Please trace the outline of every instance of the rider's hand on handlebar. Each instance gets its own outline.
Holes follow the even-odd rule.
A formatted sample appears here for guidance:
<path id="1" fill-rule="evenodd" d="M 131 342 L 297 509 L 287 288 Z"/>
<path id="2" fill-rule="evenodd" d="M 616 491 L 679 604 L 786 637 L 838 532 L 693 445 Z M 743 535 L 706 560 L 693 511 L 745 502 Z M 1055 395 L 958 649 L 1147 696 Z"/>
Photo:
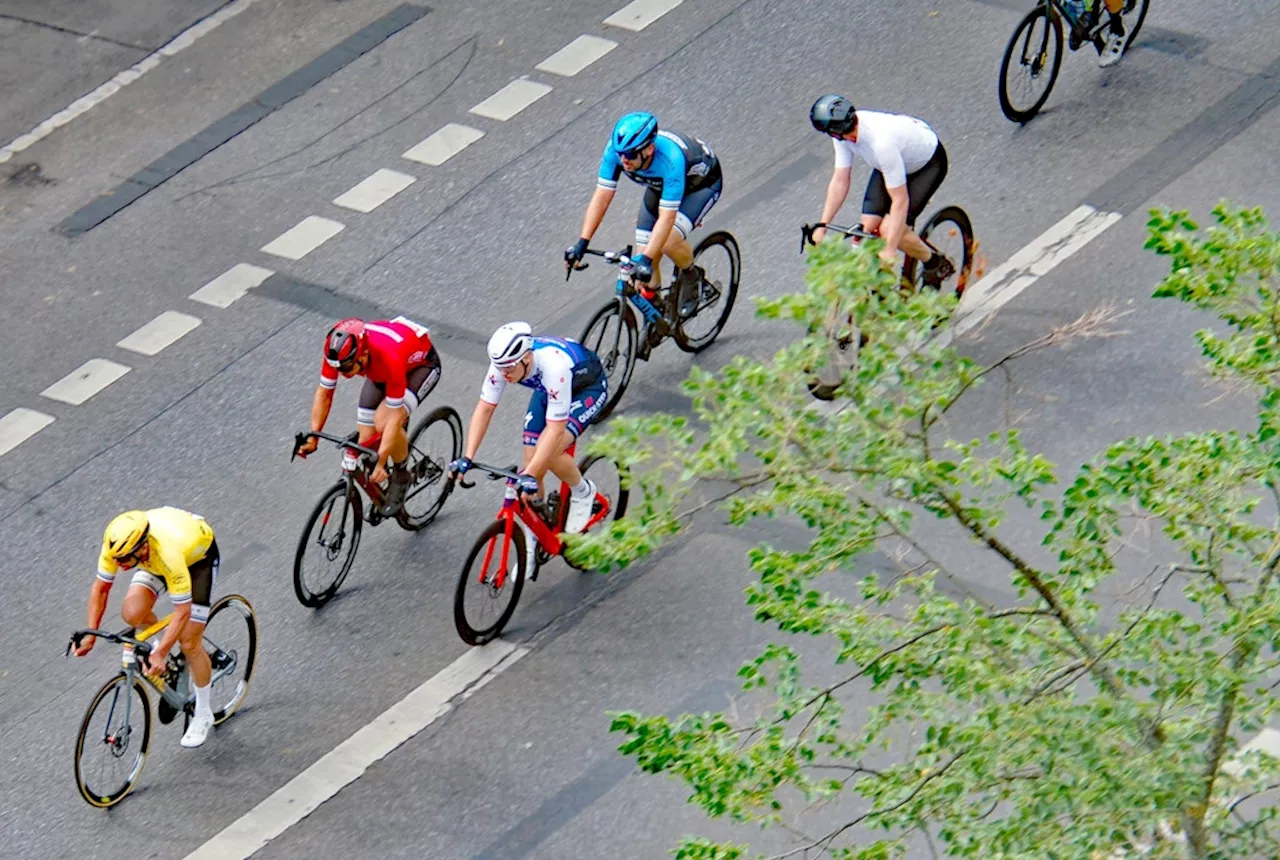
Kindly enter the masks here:
<path id="1" fill-rule="evenodd" d="M 521 474 L 517 481 L 517 487 L 520 493 L 528 495 L 536 495 L 539 491 L 539 483 L 537 478 L 531 475 Z"/>
<path id="2" fill-rule="evenodd" d="M 585 255 L 588 245 L 588 240 L 584 238 L 579 238 L 575 244 L 565 249 L 564 255 L 566 267 L 570 268 L 582 260 Z"/>
<path id="3" fill-rule="evenodd" d="M 653 274 L 652 261 L 650 257 L 644 254 L 636 254 L 632 260 L 632 276 L 635 281 L 647 283 L 652 279 Z"/>
<path id="4" fill-rule="evenodd" d="M 305 459 L 310 453 L 314 453 L 318 447 L 319 439 L 313 436 L 308 438 L 295 449 L 295 454 Z"/>
<path id="5" fill-rule="evenodd" d="M 465 456 L 453 461 L 449 464 L 448 470 L 451 476 L 459 476 L 463 475 L 468 471 L 472 464 L 471 459 Z"/>
<path id="6" fill-rule="evenodd" d="M 814 245 L 820 244 L 823 240 L 826 234 L 826 227 L 819 227 L 814 229 L 811 235 L 811 238 Z"/>
<path id="7" fill-rule="evenodd" d="M 96 636 L 88 635 L 81 640 L 80 644 L 74 647 L 72 653 L 78 657 L 82 657 L 88 654 L 92 649 L 96 641 Z"/>

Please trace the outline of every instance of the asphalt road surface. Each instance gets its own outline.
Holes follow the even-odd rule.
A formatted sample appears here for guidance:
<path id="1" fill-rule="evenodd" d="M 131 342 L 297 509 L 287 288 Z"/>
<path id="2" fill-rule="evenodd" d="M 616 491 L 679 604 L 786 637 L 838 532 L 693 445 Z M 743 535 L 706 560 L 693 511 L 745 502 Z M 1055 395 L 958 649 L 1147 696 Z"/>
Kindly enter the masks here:
<path id="1" fill-rule="evenodd" d="M 732 531 L 714 510 L 656 558 L 612 577 L 581 575 L 554 561 L 530 587 L 503 641 L 470 653 L 453 632 L 451 596 L 459 564 L 499 497 L 495 487 L 457 495 L 425 533 L 366 528 L 357 565 L 338 599 L 318 613 L 297 604 L 289 578 L 300 525 L 339 466 L 332 452 L 290 464 L 290 440 L 306 424 L 323 331 L 346 308 L 402 313 L 433 326 L 445 371 L 433 399 L 468 415 L 478 392 L 487 333 L 514 316 L 550 333 L 575 334 L 613 284 L 599 266 L 565 284 L 559 250 L 576 236 L 606 133 L 619 113 L 642 107 L 712 143 L 725 165 L 725 195 L 705 227 L 732 229 L 743 247 L 744 295 L 776 295 L 800 286 L 797 225 L 820 214 L 831 145 L 808 127 L 807 107 L 820 92 L 844 91 L 859 105 L 923 116 L 946 141 L 952 167 L 934 203 L 960 202 L 971 214 L 991 269 L 1079 210 L 1107 225 L 1018 294 L 963 341 L 965 350 L 989 358 L 1107 302 L 1124 311 L 1123 334 L 1034 355 L 1018 365 L 1008 402 L 1031 443 L 1070 467 L 1120 436 L 1247 423 L 1249 403 L 1221 399 L 1201 375 L 1191 334 L 1205 320 L 1149 295 L 1163 264 L 1140 249 L 1150 205 L 1189 207 L 1201 218 L 1222 197 L 1280 212 L 1279 67 L 1271 3 L 1156 2 L 1130 55 L 1111 71 L 1072 53 L 1044 113 L 1024 128 L 1003 119 L 995 95 L 1000 54 L 1028 2 L 656 2 L 643 30 L 604 24 L 621 1 L 433 3 L 428 11 L 385 1 L 257 0 L 0 167 L 0 301 L 5 309 L 0 472 L 0 735 L 0 805 L 6 856 L 36 859 L 157 857 L 254 857 L 661 858 L 683 833 L 701 832 L 781 848 L 782 836 L 703 820 L 678 784 L 637 774 L 607 731 L 609 709 L 673 712 L 725 708 L 737 666 L 772 636 L 743 606 L 744 552 L 759 535 Z M 81 625 L 101 528 L 119 510 L 165 504 L 197 510 L 215 524 L 224 561 L 217 590 L 245 593 L 255 605 L 263 638 L 248 704 L 196 752 L 178 747 L 179 727 L 158 727 L 138 791 L 110 814 L 86 806 L 72 783 L 72 742 L 85 704 L 118 663 L 107 645 L 80 662 L 62 659 L 66 633 Z M 0 147 L 225 7 L 217 2 L 0 2 Z M 619 414 L 688 409 L 676 387 L 691 359 L 668 346 L 639 367 Z M 764 356 L 795 335 L 787 326 L 754 320 L 744 299 L 715 347 L 695 360 L 714 368 L 740 352 Z M 68 231 L 68 218 L 106 199 L 159 163 L 170 175 L 88 229 Z M 200 323 L 152 356 L 116 345 L 139 327 L 171 311 Z M 332 202 L 380 169 L 415 181 L 367 213 Z M 343 228 L 294 260 L 260 249 L 312 216 Z M 534 69 L 582 34 L 617 44 L 573 76 Z M 402 155 L 452 122 L 484 133 L 439 165 Z M 498 463 L 516 457 L 522 402 L 501 407 L 481 456 Z M 551 88 L 503 120 L 470 110 L 518 79 Z M 625 183 L 598 243 L 628 243 L 640 190 Z M 379 716 L 412 692 L 420 732 L 376 756 L 367 751 L 404 728 Z M 262 275 L 213 305 L 189 297 L 228 272 Z M 374 724 L 344 749 L 372 764 L 341 790 L 339 746 Z M 340 386 L 331 429 L 352 421 L 356 385 Z M 968 585 L 1001 596 L 1005 581 L 974 562 Z M 66 376 L 85 376 L 62 401 L 41 393 Z M 781 522 L 769 540 L 800 540 L 798 528 Z M 974 409 L 958 432 L 982 427 L 984 409 Z M 506 90 L 501 107 L 520 108 L 519 91 Z"/>

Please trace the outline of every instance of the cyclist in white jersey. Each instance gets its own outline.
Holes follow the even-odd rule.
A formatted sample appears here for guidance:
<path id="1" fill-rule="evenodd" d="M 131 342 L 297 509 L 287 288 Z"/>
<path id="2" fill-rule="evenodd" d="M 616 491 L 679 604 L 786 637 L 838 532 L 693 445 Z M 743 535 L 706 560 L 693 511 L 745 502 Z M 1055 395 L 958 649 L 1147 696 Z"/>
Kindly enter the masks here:
<path id="1" fill-rule="evenodd" d="M 925 282 L 936 287 L 955 271 L 953 264 L 942 255 L 935 255 L 913 230 L 916 220 L 947 174 L 947 153 L 936 133 L 923 121 L 906 115 L 856 109 L 846 98 L 830 93 L 819 98 L 810 109 L 813 127 L 833 138 L 835 163 L 820 221 L 827 224 L 835 218 L 850 192 L 852 166 L 855 154 L 873 168 L 863 199 L 861 225 L 867 232 L 877 232 L 886 243 L 880 257 L 892 263 L 900 250 L 923 263 Z M 814 241 L 821 241 L 826 231 L 821 228 L 814 233 Z"/>

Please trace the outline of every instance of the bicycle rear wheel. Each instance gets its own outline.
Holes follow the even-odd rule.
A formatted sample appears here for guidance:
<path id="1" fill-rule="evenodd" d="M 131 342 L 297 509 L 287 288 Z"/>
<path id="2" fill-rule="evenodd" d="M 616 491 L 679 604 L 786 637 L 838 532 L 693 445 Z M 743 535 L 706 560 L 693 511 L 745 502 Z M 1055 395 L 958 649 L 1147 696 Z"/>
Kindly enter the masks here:
<path id="1" fill-rule="evenodd" d="M 247 693 L 255 663 L 257 638 L 256 618 L 252 607 L 243 596 L 232 594 L 220 598 L 211 609 L 203 637 L 203 644 L 211 659 L 213 674 L 211 697 L 215 725 L 222 723 L 238 710 Z"/>
<path id="2" fill-rule="evenodd" d="M 1137 36 L 1145 20 L 1149 5 L 1149 0 L 1128 0 L 1122 9 L 1121 16 L 1126 33 L 1125 53 L 1129 50 Z"/>
<path id="3" fill-rule="evenodd" d="M 300 538 L 295 556 L 293 578 L 296 596 L 303 605 L 312 608 L 320 608 L 332 598 L 350 571 L 359 545 L 363 519 L 358 491 L 344 479 L 339 481 L 322 496 L 309 518 Z M 311 582 L 304 572 L 304 561 L 308 548 L 314 545 L 320 548 L 318 562 L 324 562 L 326 569 Z"/>
<path id="4" fill-rule="evenodd" d="M 966 212 L 958 206 L 946 206 L 934 213 L 917 234 L 937 252 L 951 262 L 955 270 L 937 289 L 941 292 L 955 294 L 959 299 L 968 285 L 973 264 L 974 244 L 973 228 Z M 904 278 L 917 290 L 924 288 L 924 267 L 908 255 L 903 271 Z"/>
<path id="5" fill-rule="evenodd" d="M 1058 75 L 1063 53 L 1063 33 L 1061 17 L 1044 2 L 1029 12 L 1016 27 L 1008 43 L 1002 60 L 998 90 L 1001 109 L 1005 116 L 1013 122 L 1025 123 L 1035 116 L 1046 102 Z M 1036 94 L 1040 86 L 1044 90 Z"/>
<path id="6" fill-rule="evenodd" d="M 674 338 L 678 347 L 685 352 L 698 353 L 710 346 L 726 324 L 735 302 L 740 280 L 740 252 L 735 238 L 726 231 L 717 231 L 704 238 L 694 250 L 695 261 L 705 272 L 694 315 L 687 319 L 678 319 L 675 329 Z M 679 296 L 672 296 L 672 302 L 679 302 Z"/>
<path id="7" fill-rule="evenodd" d="M 596 486 L 596 497 L 593 501 L 592 518 L 595 522 L 589 521 L 588 531 L 605 523 L 621 519 L 626 512 L 630 496 L 630 476 L 628 470 L 611 459 L 601 455 L 590 455 L 581 460 L 579 466 L 581 473 L 585 476 L 589 473 L 592 481 Z M 574 563 L 565 552 L 564 559 L 569 566 L 584 572 L 586 567 Z M 562 507 L 560 523 L 562 529 L 568 506 L 566 502 Z"/>
<path id="8" fill-rule="evenodd" d="M 414 531 L 420 530 L 433 521 L 452 491 L 454 485 L 447 477 L 447 465 L 461 456 L 463 433 L 460 417 L 452 407 L 442 406 L 432 411 L 413 431 L 409 439 L 409 466 L 414 480 L 396 517 L 397 523 L 404 529 Z"/>
<path id="9" fill-rule="evenodd" d="M 604 368 L 608 381 L 608 399 L 596 422 L 604 421 L 613 411 L 630 381 L 636 360 L 637 328 L 635 317 L 625 302 L 613 299 L 598 309 L 582 332 L 579 342 L 597 354 Z"/>
<path id="10" fill-rule="evenodd" d="M 487 526 L 475 543 L 464 564 L 455 593 L 454 616 L 456 629 L 463 641 L 470 645 L 482 645 L 499 635 L 514 613 L 526 576 L 526 550 L 523 530 L 518 523 L 512 522 L 510 541 L 505 538 L 506 518 L 499 518 Z M 507 556 L 507 569 L 499 584 L 504 548 Z"/>
<path id="11" fill-rule="evenodd" d="M 106 682 L 93 698 L 82 720 L 75 748 L 75 776 L 80 793 L 87 803 L 99 808 L 108 808 L 120 802 L 136 784 L 145 763 L 151 731 L 151 715 L 148 698 L 141 680 L 136 678 L 129 684 L 125 673 L 121 672 Z"/>

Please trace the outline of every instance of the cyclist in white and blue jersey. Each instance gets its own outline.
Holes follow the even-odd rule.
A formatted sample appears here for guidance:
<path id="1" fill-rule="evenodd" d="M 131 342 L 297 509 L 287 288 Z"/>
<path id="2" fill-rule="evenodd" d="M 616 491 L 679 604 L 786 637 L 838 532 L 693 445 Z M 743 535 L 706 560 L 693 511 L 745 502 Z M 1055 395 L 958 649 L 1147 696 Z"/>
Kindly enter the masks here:
<path id="1" fill-rule="evenodd" d="M 508 384 L 518 384 L 533 390 L 525 418 L 523 435 L 524 455 L 519 488 L 525 494 L 540 495 L 540 482 L 548 469 L 572 488 L 565 532 L 578 534 L 587 526 L 596 489 L 593 483 L 584 477 L 567 450 L 601 412 L 608 400 L 607 377 L 597 354 L 576 341 L 568 338 L 534 337 L 528 322 L 511 322 L 500 327 L 489 340 L 488 354 L 491 362 L 470 422 L 464 456 L 450 465 L 454 473 L 466 473 L 480 446 L 502 393 Z M 531 534 L 526 545 L 535 546 Z"/>
<path id="2" fill-rule="evenodd" d="M 590 240 L 602 222 L 616 191 L 619 176 L 623 173 L 636 182 L 647 186 L 637 221 L 633 278 L 656 289 L 661 286 L 660 260 L 665 253 L 676 266 L 675 285 L 681 316 L 687 318 L 696 311 L 699 289 L 704 273 L 696 266 L 688 235 L 698 226 L 719 199 L 723 184 L 720 163 L 711 148 L 703 141 L 670 131 L 659 131 L 656 116 L 645 112 L 634 112 L 619 118 L 605 147 L 598 172 L 597 187 L 586 210 L 579 240 L 565 251 L 566 265 L 571 266 L 582 259 Z"/>

